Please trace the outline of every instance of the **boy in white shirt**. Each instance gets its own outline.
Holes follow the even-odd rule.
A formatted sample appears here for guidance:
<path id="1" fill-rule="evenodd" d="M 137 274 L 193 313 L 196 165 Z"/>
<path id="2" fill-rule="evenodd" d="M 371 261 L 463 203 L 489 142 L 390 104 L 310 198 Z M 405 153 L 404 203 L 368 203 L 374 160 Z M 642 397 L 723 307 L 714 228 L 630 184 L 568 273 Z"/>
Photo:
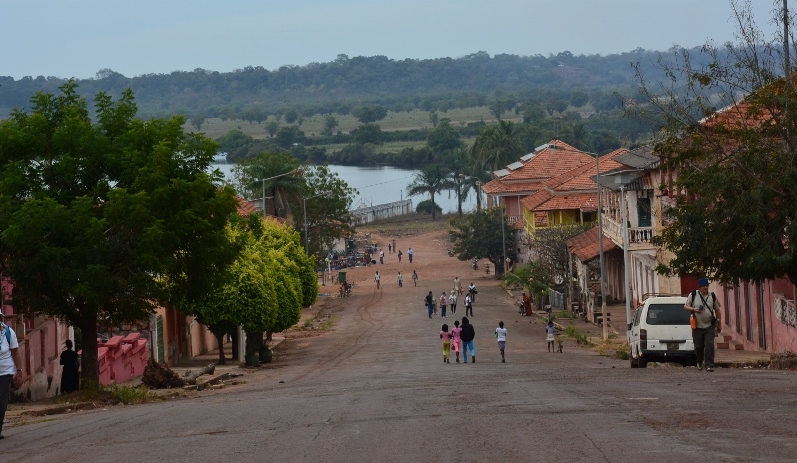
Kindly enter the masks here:
<path id="1" fill-rule="evenodd" d="M 499 321 L 499 327 L 495 329 L 495 334 L 500 352 L 502 358 L 501 363 L 505 363 L 505 348 L 507 331 L 504 327 L 503 321 Z"/>

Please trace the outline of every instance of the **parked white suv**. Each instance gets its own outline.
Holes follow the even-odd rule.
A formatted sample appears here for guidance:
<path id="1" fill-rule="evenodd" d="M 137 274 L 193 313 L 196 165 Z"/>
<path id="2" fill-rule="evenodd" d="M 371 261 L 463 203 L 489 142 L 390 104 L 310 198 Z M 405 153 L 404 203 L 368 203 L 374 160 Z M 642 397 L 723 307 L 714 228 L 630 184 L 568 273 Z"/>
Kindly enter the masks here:
<path id="1" fill-rule="evenodd" d="M 643 304 L 635 313 L 629 336 L 630 362 L 632 368 L 644 368 L 649 361 L 670 362 L 679 362 L 685 366 L 696 364 L 696 358 L 689 320 L 690 313 L 683 308 L 687 297 L 673 296 L 655 296 L 645 300 Z"/>

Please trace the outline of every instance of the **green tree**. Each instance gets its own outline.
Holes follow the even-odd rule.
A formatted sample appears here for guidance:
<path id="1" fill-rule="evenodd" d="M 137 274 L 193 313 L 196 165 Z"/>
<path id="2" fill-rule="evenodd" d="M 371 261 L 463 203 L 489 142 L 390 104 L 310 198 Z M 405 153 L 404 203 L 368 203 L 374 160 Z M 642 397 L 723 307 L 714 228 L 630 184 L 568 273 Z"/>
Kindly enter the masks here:
<path id="1" fill-rule="evenodd" d="M 451 125 L 449 119 L 443 119 L 436 127 L 428 132 L 426 139 L 427 146 L 439 157 L 448 152 L 456 150 L 462 146 L 459 132 Z"/>
<path id="2" fill-rule="evenodd" d="M 373 106 L 364 106 L 359 108 L 352 113 L 362 124 L 368 124 L 384 119 L 387 115 L 387 110 L 380 105 L 375 105 Z"/>
<path id="3" fill-rule="evenodd" d="M 366 123 L 359 126 L 354 130 L 351 133 L 357 143 L 362 144 L 368 143 L 378 145 L 382 144 L 384 135 L 379 124 Z"/>
<path id="4" fill-rule="evenodd" d="M 496 271 L 496 276 L 504 273 L 504 264 L 503 257 L 505 252 L 504 247 L 506 235 L 508 228 L 504 222 L 501 208 L 490 208 L 466 214 L 462 217 L 452 217 L 448 223 L 453 227 L 454 243 L 453 250 L 459 260 L 466 260 L 487 258 L 493 265 Z M 506 257 L 512 256 L 507 247 Z"/>
<path id="5" fill-rule="evenodd" d="M 432 164 L 421 168 L 419 173 L 415 177 L 413 182 L 407 186 L 409 196 L 428 194 L 434 206 L 434 201 L 435 195 L 445 190 L 453 187 L 454 185 L 447 171 L 439 165 Z M 436 221 L 436 211 L 433 205 L 432 209 L 432 218 Z"/>
<path id="6" fill-rule="evenodd" d="M 309 168 L 303 173 L 306 184 L 304 198 L 314 197 L 303 204 L 306 208 L 307 232 L 309 236 L 309 246 L 310 254 L 326 255 L 325 250 L 331 248 L 335 240 L 352 235 L 354 231 L 351 226 L 351 217 L 349 213 L 357 191 L 351 187 L 335 173 L 330 171 L 327 166 L 314 166 Z M 297 227 L 302 227 L 302 235 L 304 231 L 304 217 L 300 223 L 297 219 Z"/>
<path id="7" fill-rule="evenodd" d="M 191 125 L 198 131 L 201 130 L 201 126 L 204 124 L 205 120 L 205 116 L 201 114 L 198 114 L 193 116 L 190 120 Z"/>
<path id="8" fill-rule="evenodd" d="M 497 171 L 518 160 L 524 153 L 525 149 L 522 139 L 522 129 L 511 121 L 499 120 L 497 125 L 490 126 L 477 137 L 472 148 L 472 156 L 484 170 Z"/>
<path id="9" fill-rule="evenodd" d="M 741 26 L 738 35 L 746 41 L 735 46 L 707 44 L 702 48 L 703 60 L 682 52 L 679 60 L 665 71 L 684 76 L 685 81 L 674 81 L 656 88 L 640 75 L 651 106 L 664 115 L 667 122 L 654 149 L 662 157 L 663 167 L 678 171 L 677 183 L 665 186 L 676 203 L 665 211 L 666 227 L 654 242 L 674 252 L 675 258 L 658 270 L 670 274 L 703 274 L 727 284 L 741 280 L 760 281 L 786 276 L 793 284 L 797 284 L 797 174 L 797 126 L 794 70 L 781 52 L 779 37 L 767 42 L 755 24 L 748 4 L 742 9 L 734 2 L 735 22 Z M 785 79 L 779 75 L 785 67 L 791 79 Z"/>
<path id="10" fill-rule="evenodd" d="M 265 190 L 267 200 L 270 193 L 273 207 L 271 211 L 273 215 L 279 217 L 286 217 L 290 212 L 290 203 L 296 204 L 305 187 L 305 181 L 300 175 L 299 169 L 300 165 L 298 161 L 288 153 L 271 153 L 265 152 L 258 155 L 249 162 L 243 164 L 240 172 L 236 171 L 233 175 L 242 175 L 237 181 L 247 186 L 247 197 L 251 198 L 262 197 Z"/>
<path id="11" fill-rule="evenodd" d="M 297 121 L 298 117 L 299 119 L 299 114 L 297 110 L 293 108 L 290 108 L 285 111 L 284 115 L 283 115 L 285 120 L 288 124 L 292 124 Z"/>
<path id="12" fill-rule="evenodd" d="M 265 125 L 265 129 L 268 134 L 272 138 L 276 135 L 279 130 L 280 126 L 278 121 L 277 120 L 273 120 L 271 121 L 270 121 Z"/>
<path id="13" fill-rule="evenodd" d="M 229 217 L 235 213 L 236 202 L 231 189 L 217 187 L 206 172 L 212 162 L 218 145 L 201 135 L 184 133 L 184 118 L 137 120 L 137 109 L 131 89 L 125 90 L 117 102 L 102 92 L 95 97 L 96 123 L 90 117 L 86 101 L 77 94 L 77 84 L 71 80 L 61 86 L 59 95 L 38 92 L 31 100 L 30 112 L 15 111 L 9 119 L 0 122 L 0 260 L 3 264 L 2 272 L 13 280 L 15 305 L 31 312 L 50 315 L 66 321 L 80 329 L 83 341 L 82 376 L 87 385 L 98 384 L 97 323 L 135 322 L 147 318 L 158 304 L 168 306 L 205 297 L 218 276 L 237 256 L 224 231 Z"/>
<path id="14" fill-rule="evenodd" d="M 433 110 L 429 112 L 429 119 L 433 126 L 433 128 L 436 128 L 439 120 L 439 117 L 437 111 Z"/>
<path id="15" fill-rule="evenodd" d="M 543 264 L 538 261 L 530 260 L 521 266 L 516 266 L 514 272 L 506 272 L 503 276 L 503 283 L 504 287 L 514 287 L 519 286 L 526 289 L 532 298 L 537 301 L 539 308 L 541 305 L 542 297 L 548 295 L 551 288 L 553 279 L 548 271 Z"/>
<path id="16" fill-rule="evenodd" d="M 339 125 L 339 121 L 335 116 L 331 115 L 327 115 L 324 119 L 324 126 L 322 131 L 322 135 L 330 136 L 333 134 L 333 130 Z"/>

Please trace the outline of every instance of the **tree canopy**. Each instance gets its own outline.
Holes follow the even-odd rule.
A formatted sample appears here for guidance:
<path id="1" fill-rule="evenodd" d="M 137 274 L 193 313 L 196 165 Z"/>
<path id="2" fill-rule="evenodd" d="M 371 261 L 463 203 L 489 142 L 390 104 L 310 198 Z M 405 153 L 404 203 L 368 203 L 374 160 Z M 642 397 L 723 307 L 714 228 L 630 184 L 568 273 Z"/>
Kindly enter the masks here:
<path id="1" fill-rule="evenodd" d="M 511 250 L 511 230 L 504 222 L 502 210 L 496 207 L 474 212 L 460 217 L 454 216 L 448 221 L 454 229 L 453 234 L 455 240 L 453 250 L 459 260 L 465 260 L 486 258 L 493 264 L 497 276 L 504 272 L 504 244 L 510 244 L 506 251 L 506 256 L 511 258 L 514 254 Z"/>
<path id="2" fill-rule="evenodd" d="M 92 121 L 85 100 L 76 93 L 77 86 L 72 80 L 62 86 L 59 94 L 38 93 L 30 99 L 30 111 L 16 110 L 9 119 L 0 122 L 0 258 L 2 272 L 13 280 L 15 305 L 20 309 L 53 316 L 79 327 L 83 341 L 82 377 L 97 385 L 97 326 L 100 321 L 114 323 L 138 321 L 147 317 L 157 305 L 172 305 L 204 297 L 220 274 L 237 256 L 236 248 L 228 240 L 224 227 L 237 208 L 232 189 L 216 187 L 208 172 L 218 145 L 203 136 L 183 132 L 184 118 L 140 120 L 131 90 L 125 90 L 116 102 L 102 92 L 94 100 L 97 122 Z"/>
<path id="3" fill-rule="evenodd" d="M 767 42 L 755 25 L 749 10 L 733 3 L 740 34 L 746 41 L 737 46 L 708 44 L 703 48 L 710 64 L 703 66 L 697 65 L 689 54 L 682 54 L 678 63 L 666 69 L 675 79 L 666 87 L 655 87 L 642 78 L 650 102 L 665 115 L 667 122 L 655 146 L 656 152 L 662 156 L 664 168 L 677 172 L 677 182 L 663 185 L 672 201 L 664 216 L 667 225 L 654 242 L 671 250 L 676 255 L 667 266 L 660 266 L 659 270 L 666 273 L 706 275 L 727 284 L 742 280 L 759 281 L 786 276 L 797 285 L 797 177 L 796 100 L 794 72 L 781 52 L 779 38 Z M 784 79 L 779 71 L 785 67 L 791 79 Z"/>

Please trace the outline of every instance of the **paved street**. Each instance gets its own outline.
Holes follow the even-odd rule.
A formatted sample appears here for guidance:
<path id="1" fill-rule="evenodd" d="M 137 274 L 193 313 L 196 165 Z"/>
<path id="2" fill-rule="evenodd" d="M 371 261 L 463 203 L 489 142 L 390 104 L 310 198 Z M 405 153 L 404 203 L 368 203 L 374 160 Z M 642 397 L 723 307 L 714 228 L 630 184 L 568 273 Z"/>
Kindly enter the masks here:
<path id="1" fill-rule="evenodd" d="M 81 412 L 6 427 L 0 447 L 1 462 L 104 462 L 119 459 L 147 462 L 296 462 L 482 462 L 518 461 L 551 462 L 630 462 L 643 461 L 792 462 L 797 454 L 797 376 L 791 371 L 722 368 L 713 373 L 668 365 L 630 370 L 628 361 L 604 356 L 566 340 L 563 354 L 547 353 L 543 321 L 535 317 L 520 317 L 512 300 L 484 272 L 446 255 L 447 240 L 442 232 L 398 239 L 398 248 L 415 250 L 415 263 L 397 263 L 395 254 L 386 254 L 386 264 L 350 270 L 347 277 L 355 283 L 353 297 L 344 300 L 323 296 L 318 302 L 334 315 L 334 327 L 318 336 L 292 337 L 278 346 L 271 366 L 246 375 L 247 383 L 220 391 L 209 391 L 198 398 Z M 425 293 L 451 290 L 453 277 L 459 274 L 465 286 L 474 280 L 479 292 L 471 320 L 476 329 L 477 363 L 444 365 L 438 333 L 443 322 L 453 326 L 454 317 L 428 319 L 423 304 Z M 501 319 L 508 329 L 506 363 L 502 365 L 493 332 Z M 380 291 L 372 284 L 374 269 L 382 274 Z M 401 269 L 405 286 L 399 289 L 394 276 Z M 410 277 L 414 268 L 421 278 L 415 288 Z M 461 302 L 455 317 L 465 313 Z"/>

